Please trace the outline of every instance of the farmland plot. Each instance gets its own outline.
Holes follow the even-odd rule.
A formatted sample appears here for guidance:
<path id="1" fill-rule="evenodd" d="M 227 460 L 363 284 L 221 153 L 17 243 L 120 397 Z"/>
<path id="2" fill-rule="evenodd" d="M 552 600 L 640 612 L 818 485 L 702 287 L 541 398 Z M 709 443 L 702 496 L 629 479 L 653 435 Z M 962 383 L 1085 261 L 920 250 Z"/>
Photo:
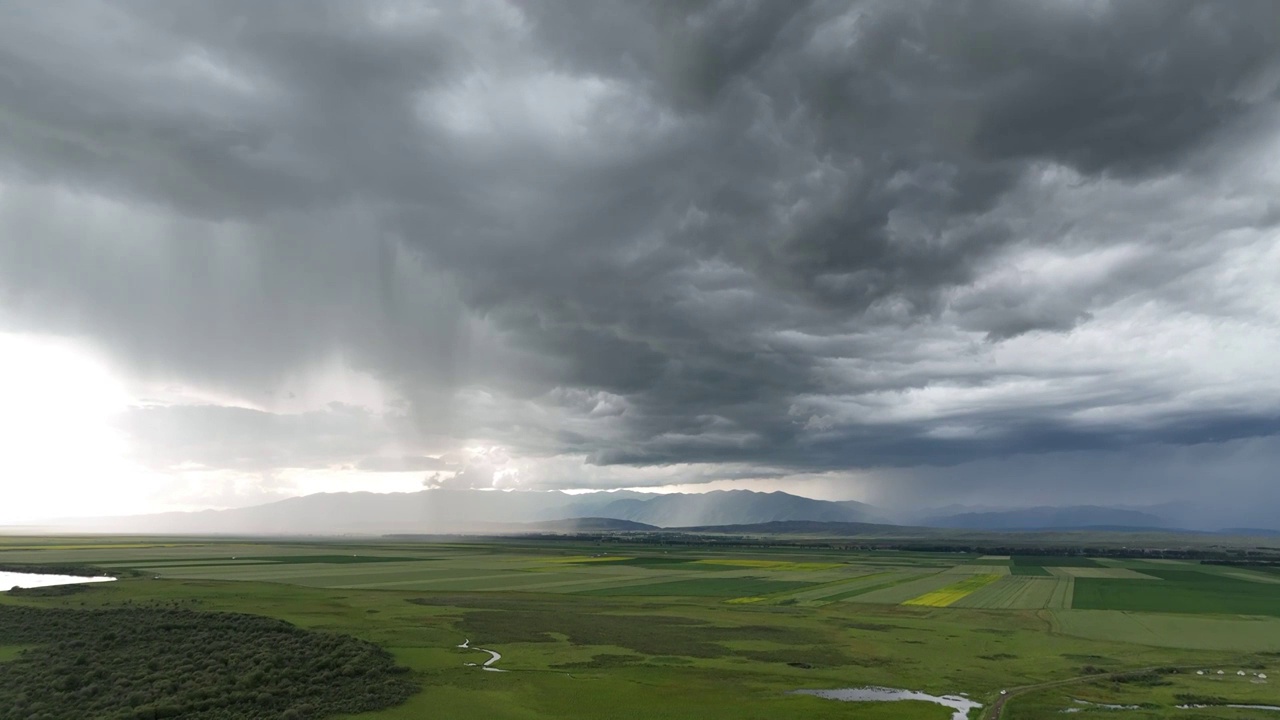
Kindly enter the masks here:
<path id="1" fill-rule="evenodd" d="M 990 609 L 1040 609 L 1049 607 L 1058 579 L 1044 577 L 1010 576 L 978 590 L 954 604 L 958 607 L 983 608 Z"/>
<path id="2" fill-rule="evenodd" d="M 903 602 L 904 605 L 913 605 L 931 607 L 948 607 L 974 592 L 1000 580 L 1002 576 L 994 574 L 975 575 L 966 579 L 921 595 Z"/>

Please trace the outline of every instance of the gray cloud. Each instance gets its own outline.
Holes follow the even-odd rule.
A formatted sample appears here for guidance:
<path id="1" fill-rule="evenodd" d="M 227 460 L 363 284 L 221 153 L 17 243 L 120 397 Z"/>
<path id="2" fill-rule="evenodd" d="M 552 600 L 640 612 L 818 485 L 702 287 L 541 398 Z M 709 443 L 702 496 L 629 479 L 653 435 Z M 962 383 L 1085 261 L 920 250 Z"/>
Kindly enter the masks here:
<path id="1" fill-rule="evenodd" d="M 401 456 L 395 457 L 374 456 L 361 459 L 355 466 L 358 470 L 373 472 L 414 472 L 447 470 L 451 468 L 450 464 L 441 459 L 429 456 Z"/>
<path id="2" fill-rule="evenodd" d="M 268 468 L 323 468 L 340 464 L 353 457 L 363 457 L 357 466 L 370 471 L 387 471 L 389 464 L 422 465 L 419 469 L 429 469 L 424 461 L 432 458 L 399 457 L 385 458 L 374 455 L 387 446 L 395 447 L 404 421 L 376 415 L 363 408 L 334 403 L 323 410 L 292 414 L 278 414 L 243 408 L 209 405 L 187 405 L 136 407 L 121 419 L 121 426 L 133 436 L 142 440 L 143 461 L 157 469 L 173 469 L 189 464 L 213 469 L 226 468 L 256 472 Z"/>
<path id="3" fill-rule="evenodd" d="M 579 456 L 594 464 L 758 467 L 760 472 L 947 465 L 1023 452 L 1108 451 L 1142 443 L 1194 444 L 1275 435 L 1280 388 L 1263 368 L 1278 319 L 1260 268 L 1275 240 L 1278 178 L 1260 157 L 1276 147 L 1280 69 L 1280 7 L 1272 2 L 882 2 L 570 3 L 229 3 L 139 2 L 26 5 L 0 31 L 0 283 L 5 327 L 90 336 L 130 374 L 208 387 L 255 401 L 332 357 L 391 386 L 405 401 L 405 437 L 434 449 L 480 437 L 527 457 Z M 138 410 L 127 426 L 162 462 L 245 468 L 344 464 L 382 470 L 378 442 L 344 410 L 272 420 L 235 410 L 199 407 Z M 207 424 L 234 414 L 236 431 Z M 287 426 L 268 449 L 256 440 Z"/>

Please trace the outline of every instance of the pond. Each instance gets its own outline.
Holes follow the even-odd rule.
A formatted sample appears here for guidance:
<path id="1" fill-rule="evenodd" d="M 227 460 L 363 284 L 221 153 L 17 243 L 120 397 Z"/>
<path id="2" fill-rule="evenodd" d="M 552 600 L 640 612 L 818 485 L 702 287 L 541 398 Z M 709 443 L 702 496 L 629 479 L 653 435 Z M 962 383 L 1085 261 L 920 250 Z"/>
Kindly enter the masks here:
<path id="1" fill-rule="evenodd" d="M 0 593 L 17 588 L 31 588 L 73 584 L 115 581 L 115 577 L 90 577 L 63 575 L 10 572 L 0 571 Z"/>
<path id="2" fill-rule="evenodd" d="M 810 695 L 827 699 L 852 702 L 871 702 L 918 701 L 931 702 L 954 710 L 952 720 L 966 720 L 971 709 L 982 707 L 982 704 L 963 696 L 953 695 L 936 696 L 921 692 L 881 687 L 861 687 L 825 690 L 794 690 L 791 694 Z"/>

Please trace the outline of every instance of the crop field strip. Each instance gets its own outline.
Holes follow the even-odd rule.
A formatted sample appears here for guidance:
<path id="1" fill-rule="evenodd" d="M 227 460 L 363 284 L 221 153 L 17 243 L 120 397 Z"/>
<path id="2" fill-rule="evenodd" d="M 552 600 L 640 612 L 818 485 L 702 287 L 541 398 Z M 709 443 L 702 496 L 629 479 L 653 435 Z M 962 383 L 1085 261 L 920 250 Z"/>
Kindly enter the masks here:
<path id="1" fill-rule="evenodd" d="M 1157 582 L 1098 578 L 1076 578 L 1072 607 L 1083 609 L 1118 610 L 1150 612 L 1256 615 L 1280 616 L 1280 585 L 1261 583 L 1191 570 L 1149 570 L 1145 572 L 1158 578 Z"/>
<path id="2" fill-rule="evenodd" d="M 736 575 L 673 573 L 649 573 L 626 576 L 602 576 L 590 573 L 568 573 L 551 576 L 543 575 L 519 578 L 507 575 L 505 581 L 479 581 L 437 585 L 434 589 L 447 590 L 495 590 L 529 592 L 557 592 L 589 595 L 594 594 L 638 595 L 670 594 L 670 590 L 685 587 L 690 589 L 691 594 L 704 595 L 708 593 L 698 589 L 708 583 L 721 583 L 728 584 L 750 578 Z M 654 591 L 647 588 L 659 585 L 671 585 L 660 592 Z M 689 583 L 683 587 L 672 583 Z"/>
<path id="3" fill-rule="evenodd" d="M 1221 576 L 1236 579 L 1267 584 L 1280 584 L 1280 574 L 1271 573 L 1255 572 L 1243 568 L 1237 570 L 1219 573 Z"/>
<path id="4" fill-rule="evenodd" d="M 917 571 L 901 571 L 889 573 L 886 577 L 876 578 L 874 582 L 860 583 L 847 590 L 823 597 L 820 603 L 849 602 L 858 602 L 858 597 L 889 589 L 930 576 L 933 573 L 921 573 Z"/>
<path id="5" fill-rule="evenodd" d="M 904 582 L 898 582 L 883 588 L 864 593 L 857 594 L 847 598 L 847 602 L 898 605 L 905 601 L 940 588 L 953 584 L 956 580 L 955 576 L 934 571 Z"/>
<path id="6" fill-rule="evenodd" d="M 1011 574 L 1009 565 L 964 564 L 945 569 L 944 573 L 956 576 L 975 575 L 996 575 L 1005 576 Z"/>
<path id="7" fill-rule="evenodd" d="M 1273 568 L 1204 564 L 1189 566 L 1185 569 L 1193 569 L 1206 574 L 1270 584 L 1280 583 L 1280 573 Z M 1167 567 L 1157 569 L 1172 569 Z"/>
<path id="8" fill-rule="evenodd" d="M 917 576 L 912 572 L 877 569 L 871 569 L 871 572 L 856 575 L 799 592 L 792 593 L 788 596 L 798 601 L 811 602 L 833 602 L 837 596 L 848 596 L 847 593 L 860 589 L 886 586 L 895 579 L 904 579 Z"/>
<path id="9" fill-rule="evenodd" d="M 1051 575 L 1062 577 L 1111 579 L 1124 580 L 1158 580 L 1156 576 L 1128 568 L 1092 567 L 1058 567 L 1046 568 Z"/>
<path id="10" fill-rule="evenodd" d="M 955 603 L 955 607 L 991 609 L 1039 609 L 1048 608 L 1058 579 L 1010 575 L 1002 578 L 998 581 L 977 590 Z"/>
<path id="11" fill-rule="evenodd" d="M 1081 556 L 1042 556 L 1016 555 L 1011 558 L 1013 566 L 1038 566 L 1046 568 L 1053 567 L 1099 567 L 1098 562 L 1090 558 Z"/>
<path id="12" fill-rule="evenodd" d="M 623 596 L 634 595 L 714 597 L 732 598 L 751 597 L 809 588 L 813 583 L 766 579 L 757 577 L 716 577 L 683 579 L 644 585 L 613 587 L 576 593 L 580 595 L 609 596 Z"/>
<path id="13" fill-rule="evenodd" d="M 764 602 L 794 604 L 799 603 L 814 605 L 823 605 L 876 590 L 889 587 L 922 576 L 918 571 L 889 571 L 862 567 L 861 571 L 823 582 L 812 582 L 809 586 L 799 590 L 787 590 L 771 593 L 767 595 L 736 598 L 730 601 L 745 603 Z"/>
<path id="14" fill-rule="evenodd" d="M 1238 617 L 1161 613 L 1147 613 L 1111 610 L 1053 610 L 1055 632 L 1102 642 L 1120 642 L 1159 647 L 1240 652 L 1273 652 L 1280 644 L 1280 620 L 1263 617 Z"/>
<path id="15" fill-rule="evenodd" d="M 930 607 L 949 607 L 970 594 L 999 580 L 1002 576 L 994 574 L 987 575 L 973 575 L 965 579 L 934 591 L 929 592 L 903 602 L 903 605 Z"/>
<path id="16" fill-rule="evenodd" d="M 1049 607 L 1057 609 L 1072 609 L 1074 601 L 1076 579 L 1073 577 L 1059 577 L 1055 586 L 1049 602 Z"/>

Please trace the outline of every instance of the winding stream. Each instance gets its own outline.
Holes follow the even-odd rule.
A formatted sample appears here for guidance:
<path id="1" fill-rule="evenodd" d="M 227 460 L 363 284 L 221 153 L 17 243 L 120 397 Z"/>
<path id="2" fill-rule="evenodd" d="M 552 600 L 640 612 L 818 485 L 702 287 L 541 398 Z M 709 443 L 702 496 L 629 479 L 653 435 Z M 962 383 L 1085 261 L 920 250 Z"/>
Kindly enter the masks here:
<path id="1" fill-rule="evenodd" d="M 488 653 L 491 657 L 480 665 L 482 670 L 493 672 L 509 672 L 506 670 L 497 668 L 491 666 L 501 659 L 502 655 L 495 651 L 482 648 L 473 648 L 469 646 L 469 638 L 456 647 L 463 649 L 475 650 Z M 477 666 L 477 663 L 465 663 L 466 666 Z"/>

